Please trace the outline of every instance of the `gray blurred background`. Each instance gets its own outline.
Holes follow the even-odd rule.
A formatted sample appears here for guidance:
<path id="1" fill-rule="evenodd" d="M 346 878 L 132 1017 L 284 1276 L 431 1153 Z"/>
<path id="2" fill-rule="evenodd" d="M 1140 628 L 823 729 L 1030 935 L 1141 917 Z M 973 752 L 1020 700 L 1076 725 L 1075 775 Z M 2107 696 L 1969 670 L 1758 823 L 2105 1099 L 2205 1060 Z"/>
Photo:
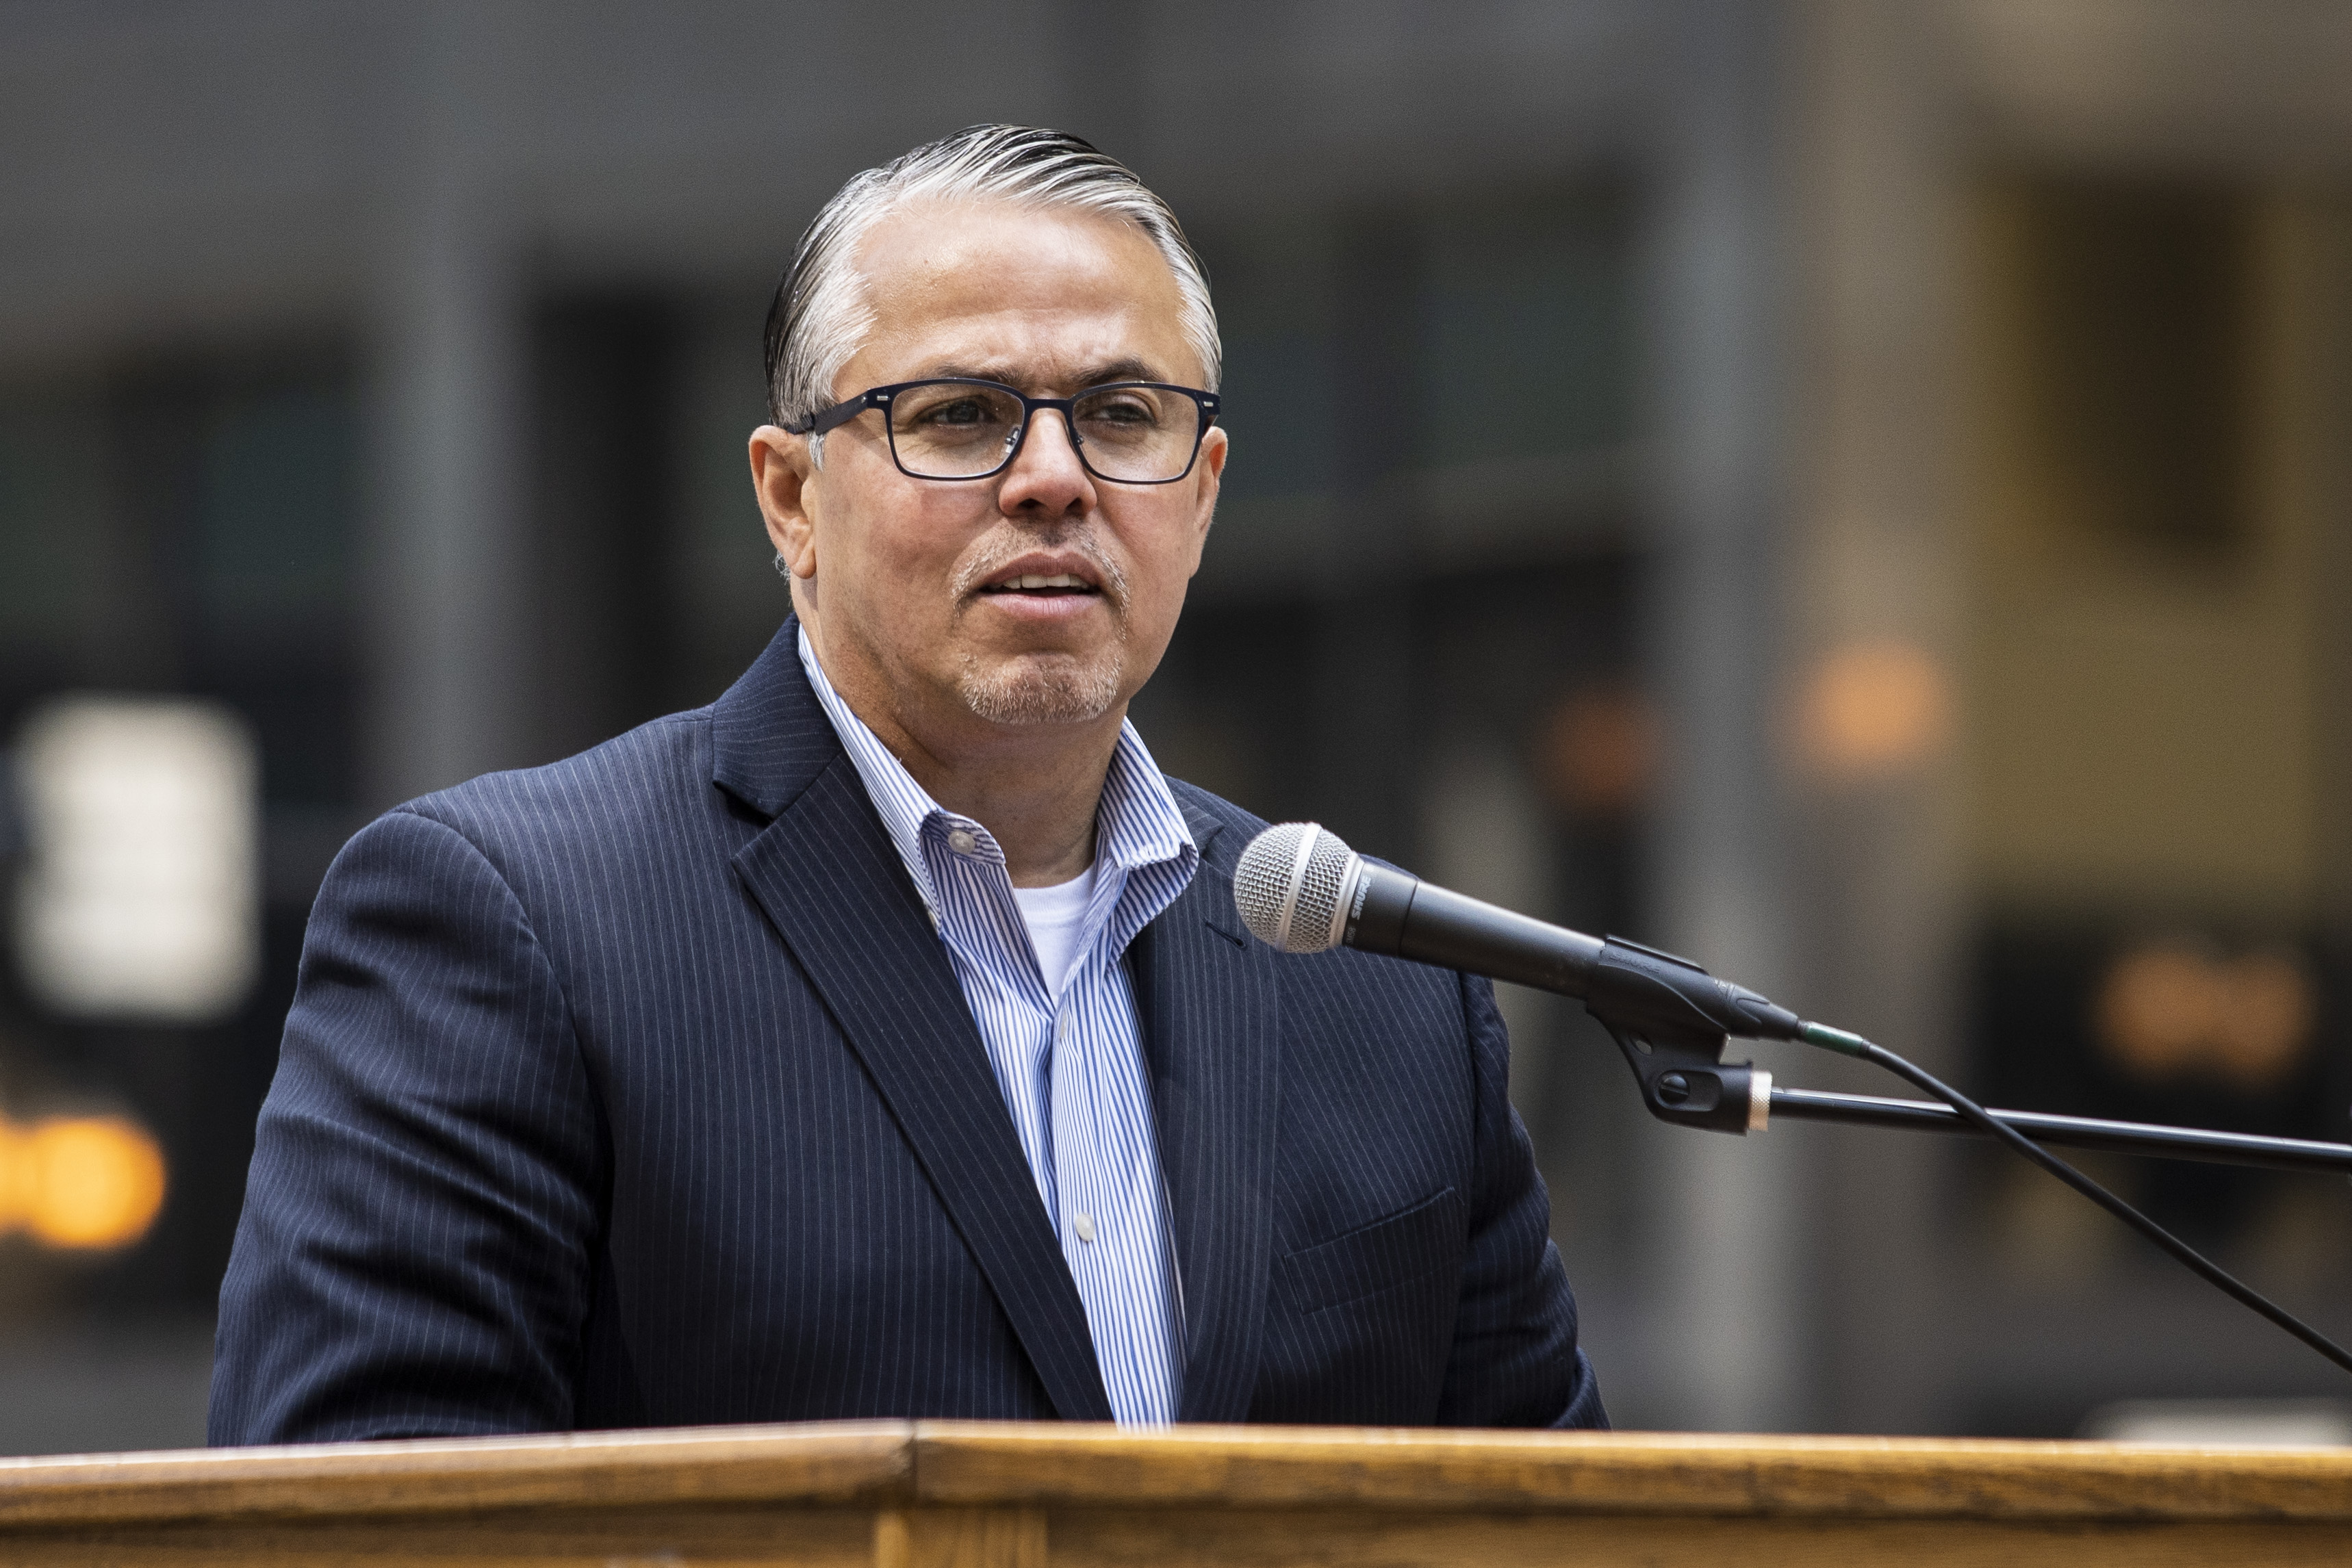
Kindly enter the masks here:
<path id="1" fill-rule="evenodd" d="M 1229 359 L 1227 495 L 1182 629 L 1136 716 L 1164 765 L 1272 819 L 1309 816 L 1428 876 L 1562 922 L 1664 946 L 1909 1054 L 1998 1104 L 2341 1139 L 2352 1134 L 2352 6 L 2336 0 L 1807 0 L 1803 3 L 769 5 L 16 0 L 0 5 L 0 747 L 16 754 L 0 1000 L 0 1453 L 198 1443 L 213 1309 L 312 894 L 340 841 L 379 809 L 484 769 L 546 761 L 724 689 L 785 612 L 745 473 L 765 298 L 801 225 L 846 175 L 971 120 L 1047 122 L 1097 140 L 1172 200 L 1211 267 Z M 1515 1075 L 1611 1409 L 1622 1427 L 2065 1436 L 2116 1400 L 2334 1398 L 2341 1376 L 2054 1185 L 1973 1145 L 1790 1123 L 1742 1140 L 1652 1125 L 1609 1041 L 1569 1003 L 1514 993 Z M 2352 1334 L 2352 1193 L 2323 1180 L 2096 1158 L 2084 1163 L 2336 1335 Z M 71 917 L 77 831 L 103 852 L 200 772 L 179 832 L 215 870 Z M 1843 1062 L 1762 1050 L 1782 1083 L 1896 1093 Z M 206 954 L 168 995 L 143 961 L 111 992 L 104 966 L 184 936 Z"/>

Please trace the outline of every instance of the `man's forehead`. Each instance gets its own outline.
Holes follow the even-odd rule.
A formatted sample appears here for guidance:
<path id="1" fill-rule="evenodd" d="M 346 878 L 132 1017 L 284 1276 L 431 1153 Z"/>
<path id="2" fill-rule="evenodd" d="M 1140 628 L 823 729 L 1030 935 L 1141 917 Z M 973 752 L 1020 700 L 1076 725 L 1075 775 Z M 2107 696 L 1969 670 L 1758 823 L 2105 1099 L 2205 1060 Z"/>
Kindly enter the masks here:
<path id="1" fill-rule="evenodd" d="M 1182 330 L 1182 298 L 1166 261 L 1147 235 L 1123 220 L 1076 209 L 1021 206 L 1007 202 L 906 206 L 878 221 L 861 247 L 858 269 L 873 319 L 867 347 L 887 353 L 898 374 L 1013 381 L 1050 370 L 1056 378 L 1089 382 L 1170 378 L 1192 359 Z"/>

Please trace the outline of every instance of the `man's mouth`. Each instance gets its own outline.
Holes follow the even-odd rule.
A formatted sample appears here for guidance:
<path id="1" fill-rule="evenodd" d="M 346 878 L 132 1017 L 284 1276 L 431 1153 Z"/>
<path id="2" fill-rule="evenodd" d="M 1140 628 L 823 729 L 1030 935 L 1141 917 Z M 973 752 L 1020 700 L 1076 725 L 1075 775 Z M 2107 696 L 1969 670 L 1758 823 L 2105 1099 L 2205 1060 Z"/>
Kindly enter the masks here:
<path id="1" fill-rule="evenodd" d="M 1025 574 L 1012 577 L 982 586 L 982 594 L 1015 594 L 1036 597 L 1064 596 L 1075 594 L 1097 595 L 1101 591 L 1073 573 Z"/>

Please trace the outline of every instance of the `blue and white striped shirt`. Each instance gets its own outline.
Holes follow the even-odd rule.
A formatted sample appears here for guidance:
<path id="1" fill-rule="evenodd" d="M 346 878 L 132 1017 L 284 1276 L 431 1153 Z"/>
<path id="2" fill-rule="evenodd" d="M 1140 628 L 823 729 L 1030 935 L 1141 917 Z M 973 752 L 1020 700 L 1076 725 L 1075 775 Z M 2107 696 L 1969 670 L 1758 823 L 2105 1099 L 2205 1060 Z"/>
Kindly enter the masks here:
<path id="1" fill-rule="evenodd" d="M 1181 1368 L 1181 1300 L 1170 1243 L 1166 1196 L 1131 982 L 1122 957 L 1132 938 L 1188 886 L 1200 855 L 1166 782 L 1132 725 L 1122 725 L 1097 814 L 1093 889 L 1070 971 L 1057 987 L 1042 974 L 999 847 L 983 824 L 940 807 L 832 688 L 803 629 L 797 644 L 803 665 L 931 915 L 969 1007 L 1083 1303 L 1113 1414 L 1123 1426 L 1172 1421 Z"/>

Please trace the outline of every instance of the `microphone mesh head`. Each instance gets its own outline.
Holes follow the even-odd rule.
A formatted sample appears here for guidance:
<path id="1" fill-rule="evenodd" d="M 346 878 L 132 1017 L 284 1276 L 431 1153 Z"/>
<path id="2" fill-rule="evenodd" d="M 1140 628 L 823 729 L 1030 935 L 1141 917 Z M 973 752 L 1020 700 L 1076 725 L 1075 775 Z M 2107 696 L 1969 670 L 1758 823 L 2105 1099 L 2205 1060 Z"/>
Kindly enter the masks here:
<path id="1" fill-rule="evenodd" d="M 1233 885 L 1235 906 L 1245 925 L 1260 939 L 1278 947 L 1282 946 L 1288 918 L 1292 877 L 1301 837 L 1318 831 L 1313 824 L 1286 823 L 1266 828 L 1246 846 L 1237 863 Z"/>
<path id="2" fill-rule="evenodd" d="M 1353 880 L 1349 875 L 1355 857 L 1341 840 L 1313 823 L 1285 823 L 1266 829 L 1245 848 L 1234 873 L 1234 897 L 1237 912 L 1255 936 L 1283 951 L 1301 954 L 1323 952 L 1338 945 L 1341 925 L 1341 904 Z"/>

